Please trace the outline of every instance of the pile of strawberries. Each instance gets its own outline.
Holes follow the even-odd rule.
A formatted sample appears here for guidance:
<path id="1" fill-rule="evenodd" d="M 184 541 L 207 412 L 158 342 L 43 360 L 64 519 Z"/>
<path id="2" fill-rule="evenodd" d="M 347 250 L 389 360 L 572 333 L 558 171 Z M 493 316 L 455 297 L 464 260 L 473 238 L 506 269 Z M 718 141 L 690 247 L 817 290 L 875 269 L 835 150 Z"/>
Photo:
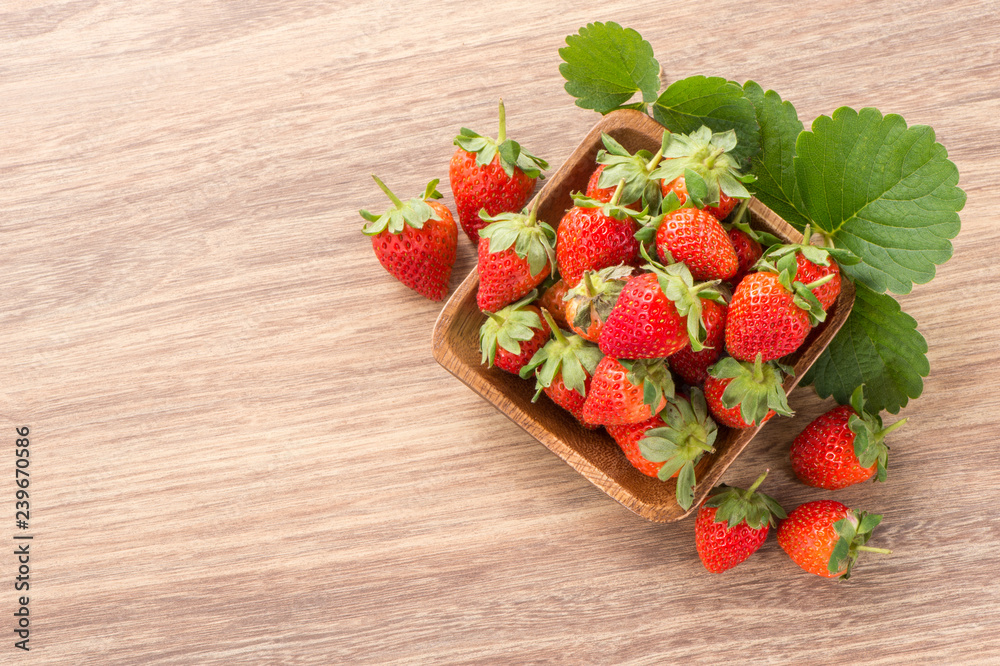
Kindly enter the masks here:
<path id="1" fill-rule="evenodd" d="M 659 151 L 631 153 L 606 134 L 585 193 L 577 193 L 555 228 L 537 217 L 537 207 L 525 207 L 546 163 L 507 138 L 502 101 L 499 137 L 495 140 L 462 128 L 448 173 L 461 227 L 478 250 L 478 306 L 486 317 L 479 332 L 483 363 L 536 382 L 536 401 L 543 393 L 587 428 L 605 428 L 638 472 L 664 480 L 676 477 L 676 501 L 686 509 L 693 503 L 696 463 L 712 449 L 720 427 L 751 429 L 778 414 L 792 417 L 782 384 L 792 370 L 779 360 L 797 350 L 838 297 L 842 280 L 838 263 L 825 248 L 811 245 L 808 229 L 802 244 L 785 244 L 745 223 L 751 177 L 743 175 L 731 153 L 737 144 L 735 132 L 714 133 L 705 126 L 686 136 L 665 131 Z M 846 576 L 879 519 L 829 500 L 805 503 L 787 516 L 775 500 L 757 491 L 764 474 L 748 490 L 720 487 L 698 510 L 695 545 L 708 571 L 722 572 L 755 553 L 779 518 L 778 543 L 804 569 L 822 576 Z M 445 297 L 457 246 L 457 225 L 431 181 L 423 196 L 402 202 L 375 178 L 395 206 L 380 217 L 362 210 L 376 255 L 391 275 L 430 299 Z M 791 453 L 794 472 L 808 485 L 833 489 L 885 474 L 885 433 L 880 419 L 865 412 L 860 387 L 851 406 L 838 407 L 812 423 L 794 442 Z"/>

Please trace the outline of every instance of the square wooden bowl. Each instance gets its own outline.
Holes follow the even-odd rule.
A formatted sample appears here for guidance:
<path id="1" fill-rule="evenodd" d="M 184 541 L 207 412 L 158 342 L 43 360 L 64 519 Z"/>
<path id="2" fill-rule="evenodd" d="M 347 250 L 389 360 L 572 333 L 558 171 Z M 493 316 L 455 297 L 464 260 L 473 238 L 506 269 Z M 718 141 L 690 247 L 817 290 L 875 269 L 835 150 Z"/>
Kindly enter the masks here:
<path id="1" fill-rule="evenodd" d="M 586 430 L 574 418 L 543 395 L 533 405 L 534 383 L 496 368 L 490 369 L 481 364 L 478 331 L 485 318 L 476 305 L 478 274 L 474 268 L 445 305 L 433 329 L 433 354 L 439 363 L 611 497 L 642 517 L 659 522 L 675 521 L 691 513 L 719 481 L 725 470 L 750 442 L 761 427 L 744 430 L 731 429 L 720 425 L 714 452 L 705 455 L 696 467 L 697 482 L 693 507 L 685 511 L 675 500 L 675 479 L 664 482 L 642 474 L 634 469 L 605 430 Z M 643 148 L 654 153 L 660 146 L 664 127 L 639 111 L 623 110 L 610 113 L 597 123 L 570 157 L 540 191 L 539 218 L 556 227 L 566 210 L 573 205 L 571 193 L 584 191 L 595 164 L 596 155 L 602 147 L 601 133 L 608 133 L 632 153 Z M 815 328 L 800 349 L 782 360 L 795 368 L 795 375 L 784 382 L 786 394 L 791 391 L 845 322 L 854 302 L 854 287 L 844 279 L 840 297 L 828 312 L 827 320 Z M 749 204 L 750 225 L 769 232 L 786 241 L 802 242 L 802 235 L 755 198 Z"/>

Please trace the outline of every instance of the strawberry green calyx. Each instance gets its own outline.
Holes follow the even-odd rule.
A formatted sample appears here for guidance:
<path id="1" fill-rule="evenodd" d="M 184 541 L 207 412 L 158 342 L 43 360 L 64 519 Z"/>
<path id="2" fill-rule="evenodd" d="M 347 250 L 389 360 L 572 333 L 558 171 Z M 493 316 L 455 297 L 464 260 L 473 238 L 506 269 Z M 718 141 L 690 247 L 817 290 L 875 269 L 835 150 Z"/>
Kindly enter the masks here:
<path id="1" fill-rule="evenodd" d="M 637 211 L 629 208 L 622 203 L 622 196 L 625 190 L 625 179 L 623 178 L 618 181 L 614 194 L 608 202 L 598 200 L 577 192 L 572 195 L 574 205 L 581 208 L 598 208 L 606 216 L 621 221 L 628 218 L 639 219 L 647 214 L 647 210 Z"/>
<path id="2" fill-rule="evenodd" d="M 761 244 L 762 247 L 767 248 L 781 244 L 781 240 L 776 236 L 765 231 L 753 228 L 750 225 L 745 219 L 750 200 L 745 198 L 740 204 L 735 213 L 731 222 L 722 224 L 727 231 L 731 228 L 738 229 L 744 233 L 753 240 Z"/>
<path id="3" fill-rule="evenodd" d="M 852 569 L 860 552 L 864 551 L 885 554 L 891 554 L 892 550 L 869 547 L 865 545 L 872 535 L 874 528 L 878 526 L 882 519 L 882 515 L 868 513 L 861 511 L 856 512 L 851 510 L 848 516 L 834 523 L 833 527 L 839 538 L 831 554 L 828 565 L 828 571 L 832 574 L 842 571 L 841 579 L 846 580 L 850 578 Z"/>
<path id="4" fill-rule="evenodd" d="M 704 125 L 690 134 L 672 134 L 664 138 L 663 160 L 651 176 L 668 183 L 683 175 L 688 194 L 696 207 L 717 206 L 720 201 L 720 192 L 736 199 L 749 199 L 751 195 L 744 185 L 756 181 L 752 175 L 740 173 L 738 161 L 730 154 L 737 145 L 737 138 L 734 130 L 716 133 Z"/>
<path id="5" fill-rule="evenodd" d="M 813 327 L 826 319 L 826 312 L 812 290 L 834 279 L 835 274 L 828 274 L 812 282 L 805 284 L 795 279 L 798 271 L 796 257 L 797 251 L 785 251 L 786 246 L 779 246 L 771 249 L 767 255 L 762 256 L 756 265 L 757 270 L 770 272 L 776 274 L 781 285 L 792 294 L 794 304 L 808 314 L 810 323 Z M 811 246 L 815 249 L 821 249 Z"/>
<path id="6" fill-rule="evenodd" d="M 672 374 L 665 359 L 618 359 L 619 363 L 628 371 L 627 378 L 633 385 L 643 387 L 643 401 L 654 413 L 665 398 L 670 400 L 675 394 L 675 387 Z"/>
<path id="7" fill-rule="evenodd" d="M 566 333 L 560 329 L 546 309 L 542 308 L 541 311 L 553 334 L 553 338 L 546 343 L 520 371 L 520 376 L 525 379 L 533 375 L 536 379 L 536 392 L 531 401 L 536 401 L 544 389 L 549 387 L 560 373 L 567 389 L 576 391 L 583 397 L 586 393 L 585 385 L 588 376 L 592 376 L 598 364 L 604 355 L 596 345 L 577 335 Z"/>
<path id="8" fill-rule="evenodd" d="M 765 526 L 777 526 L 777 520 L 786 518 L 787 514 L 778 502 L 768 495 L 756 492 L 769 472 L 769 468 L 746 490 L 722 485 L 715 488 L 704 506 L 717 508 L 713 522 L 725 522 L 730 529 L 744 521 L 751 529 L 759 529 Z"/>
<path id="9" fill-rule="evenodd" d="M 669 141 L 669 132 L 664 130 L 663 145 L 654 155 L 645 150 L 640 150 L 633 155 L 608 134 L 602 134 L 602 141 L 605 148 L 598 152 L 596 163 L 606 165 L 598 180 L 598 185 L 603 188 L 613 187 L 623 179 L 625 183 L 620 203 L 628 205 L 641 200 L 647 209 L 655 210 L 659 207 L 662 196 L 659 180 L 651 175 L 663 158 L 663 148 Z"/>
<path id="10" fill-rule="evenodd" d="M 852 265 L 860 262 L 860 258 L 848 249 L 828 246 L 811 245 L 811 226 L 807 225 L 803 233 L 803 242 L 779 244 L 769 249 L 759 261 L 759 266 L 765 267 L 773 272 L 779 272 L 776 266 L 779 261 L 789 255 L 794 259 L 796 254 L 802 254 L 804 258 L 816 265 L 829 266 L 831 257 L 842 265 Z M 795 279 L 794 271 L 791 279 Z"/>
<path id="11" fill-rule="evenodd" d="M 677 475 L 676 498 L 680 506 L 687 510 L 692 505 L 696 480 L 694 467 L 706 452 L 712 452 L 719 427 L 711 419 L 703 393 L 695 386 L 691 391 L 689 400 L 681 396 L 671 397 L 659 415 L 665 426 L 649 429 L 638 445 L 643 456 L 651 462 L 664 462 L 658 473 L 658 478 L 664 481 Z"/>
<path id="12" fill-rule="evenodd" d="M 441 219 L 435 210 L 427 203 L 426 199 L 438 199 L 443 196 L 435 189 L 440 180 L 436 179 L 427 184 L 423 197 L 415 197 L 403 202 L 374 174 L 370 174 L 376 183 L 393 203 L 393 208 L 380 215 L 373 214 L 366 210 L 360 210 L 360 215 L 367 221 L 361 231 L 366 235 L 373 236 L 387 230 L 393 234 L 400 234 L 406 225 L 420 230 L 429 219 L 437 220 Z"/>
<path id="13" fill-rule="evenodd" d="M 870 413 L 865 409 L 864 390 L 864 385 L 859 385 L 852 394 L 850 404 L 856 414 L 851 415 L 848 422 L 848 427 L 855 435 L 853 446 L 855 455 L 861 467 L 868 468 L 877 463 L 875 481 L 881 482 L 886 480 L 886 471 L 888 448 L 884 441 L 885 437 L 890 433 L 906 423 L 906 418 L 900 420 L 887 427 L 883 427 L 882 419 L 879 415 Z"/>
<path id="14" fill-rule="evenodd" d="M 623 265 L 604 268 L 596 271 L 586 270 L 577 286 L 568 290 L 564 297 L 565 301 L 578 304 L 573 325 L 581 329 L 586 329 L 591 322 L 592 312 L 602 322 L 606 321 L 618 298 L 624 285 L 633 272 L 632 267 Z"/>
<path id="15" fill-rule="evenodd" d="M 487 318 L 480 328 L 480 346 L 482 354 L 481 362 L 489 367 L 493 366 L 498 346 L 513 354 L 519 354 L 521 350 L 520 342 L 531 340 L 537 330 L 542 328 L 541 320 L 537 314 L 524 308 L 537 298 L 537 291 L 532 291 L 524 298 L 493 313 L 486 313 Z"/>
<path id="16" fill-rule="evenodd" d="M 536 220 L 540 197 L 536 197 L 530 210 L 526 208 L 520 213 L 501 213 L 495 216 L 488 215 L 484 209 L 479 212 L 480 219 L 490 223 L 479 231 L 480 238 L 486 237 L 490 239 L 489 249 L 491 253 L 501 252 L 513 247 L 517 256 L 528 261 L 529 269 L 533 276 L 537 276 L 547 265 L 553 267 L 556 263 L 555 249 L 556 232 L 549 224 Z"/>
<path id="17" fill-rule="evenodd" d="M 461 128 L 453 143 L 469 153 L 475 154 L 477 165 L 484 166 L 489 164 L 499 155 L 499 163 L 508 177 L 512 177 L 515 167 L 531 178 L 544 178 L 540 171 L 548 168 L 548 163 L 522 149 L 518 143 L 506 137 L 505 109 L 501 98 L 499 105 L 499 127 L 497 139 L 482 136 L 467 128 Z"/>
<path id="18" fill-rule="evenodd" d="M 790 417 L 794 415 L 788 404 L 783 384 L 785 375 L 794 375 L 794 369 L 776 361 L 762 362 L 762 355 L 758 353 L 754 363 L 740 361 L 728 356 L 721 359 L 708 369 L 708 374 L 717 379 L 731 379 L 721 397 L 723 405 L 726 409 L 740 408 L 740 415 L 745 424 L 760 424 L 771 410 L 780 415 Z"/>

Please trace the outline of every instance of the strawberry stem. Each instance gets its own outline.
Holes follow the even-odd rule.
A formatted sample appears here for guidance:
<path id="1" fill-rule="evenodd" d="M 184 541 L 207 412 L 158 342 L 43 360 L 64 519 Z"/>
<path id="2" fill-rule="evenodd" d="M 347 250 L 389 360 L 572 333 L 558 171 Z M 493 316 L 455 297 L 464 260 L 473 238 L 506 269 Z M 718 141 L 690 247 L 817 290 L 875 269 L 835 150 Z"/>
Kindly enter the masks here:
<path id="1" fill-rule="evenodd" d="M 884 438 L 884 436 L 890 433 L 905 424 L 908 419 L 904 418 L 882 430 L 880 434 L 880 438 Z"/>
<path id="2" fill-rule="evenodd" d="M 543 317 L 548 324 L 554 337 L 559 343 L 564 345 L 568 343 L 568 342 L 561 330 L 546 308 L 540 308 Z"/>
<path id="3" fill-rule="evenodd" d="M 650 162 L 645 165 L 646 172 L 651 172 L 659 163 L 663 157 L 663 150 L 662 145 L 661 147 L 652 158 Z"/>
<path id="4" fill-rule="evenodd" d="M 717 148 L 710 154 L 706 158 L 704 162 L 705 167 L 709 169 L 713 168 L 715 161 L 721 154 L 725 152 L 723 148 L 719 147 L 721 148 Z"/>
<path id="5" fill-rule="evenodd" d="M 388 196 L 395 206 L 395 207 L 399 209 L 403 208 L 403 203 L 373 172 L 372 177 L 383 192 Z"/>
<path id="6" fill-rule="evenodd" d="M 752 495 L 762 483 L 770 471 L 768 467 L 746 491 L 744 495 L 744 499 L 749 499 Z"/>
<path id="7" fill-rule="evenodd" d="M 857 546 L 855 550 L 861 551 L 872 552 L 882 554 L 890 554 L 893 552 L 888 549 L 879 548 L 864 546 Z"/>
<path id="8" fill-rule="evenodd" d="M 527 219 L 525 223 L 525 227 L 531 227 L 535 226 L 537 219 L 537 215 L 538 209 L 540 205 L 541 197 L 536 197 L 534 200 Z"/>
<path id="9" fill-rule="evenodd" d="M 498 132 L 497 143 L 500 144 L 504 142 L 506 138 L 505 109 L 503 102 L 501 97 L 499 104 L 499 128 Z"/>
<path id="10" fill-rule="evenodd" d="M 626 182 L 623 177 L 619 182 L 609 202 L 610 206 L 618 206 L 622 194 L 624 190 L 625 182 Z"/>

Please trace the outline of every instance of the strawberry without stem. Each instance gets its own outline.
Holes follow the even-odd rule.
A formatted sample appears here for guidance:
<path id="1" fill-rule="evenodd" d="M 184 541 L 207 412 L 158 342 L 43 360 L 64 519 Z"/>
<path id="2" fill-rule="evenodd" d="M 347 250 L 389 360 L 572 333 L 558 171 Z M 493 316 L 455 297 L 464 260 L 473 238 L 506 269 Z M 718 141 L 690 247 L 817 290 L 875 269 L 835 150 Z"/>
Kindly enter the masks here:
<path id="1" fill-rule="evenodd" d="M 666 405 L 666 398 L 674 394 L 674 383 L 668 367 L 663 359 L 649 360 L 626 360 L 605 356 L 595 369 L 582 413 L 582 421 L 604 425 L 620 425 L 640 422 L 650 418 Z"/>
<path id="2" fill-rule="evenodd" d="M 714 417 L 721 423 L 729 427 L 743 429 L 764 423 L 777 413 L 787 417 L 795 415 L 788 405 L 783 385 L 784 376 L 793 374 L 793 369 L 775 362 L 763 363 L 759 354 L 753 363 L 741 362 L 731 357 L 723 358 L 709 369 L 704 388 L 709 407 Z"/>
<path id="3" fill-rule="evenodd" d="M 618 199 L 624 185 L 620 182 L 615 195 L 608 204 L 578 195 L 574 197 L 575 205 L 568 210 L 558 225 L 556 250 L 559 269 L 562 278 L 570 288 L 575 287 L 586 270 L 594 270 L 626 264 L 633 265 L 639 260 L 639 241 L 634 237 L 639 225 L 634 220 L 635 212 L 618 205 Z"/>
<path id="4" fill-rule="evenodd" d="M 523 150 L 518 143 L 506 137 L 505 110 L 501 99 L 499 107 L 499 132 L 496 140 L 482 136 L 464 127 L 453 141 L 458 148 L 452 158 L 449 169 L 449 179 L 462 229 L 474 243 L 478 243 L 478 231 L 487 224 L 478 215 L 484 208 L 489 216 L 521 210 L 528 201 L 542 170 L 549 168 L 547 162 Z"/>
<path id="5" fill-rule="evenodd" d="M 651 224 L 656 226 L 656 247 L 661 258 L 667 263 L 682 262 L 687 264 L 695 280 L 730 279 L 739 268 L 739 261 L 729 236 L 716 217 L 707 211 L 694 208 L 678 208 L 653 219 Z"/>
<path id="6" fill-rule="evenodd" d="M 831 500 L 818 500 L 803 504 L 792 511 L 779 527 L 777 533 L 778 543 L 794 562 L 807 572 L 823 577 L 848 579 L 860 552 L 867 551 L 889 554 L 889 550 L 869 547 L 865 545 L 870 538 L 875 527 L 881 522 L 882 516 L 856 512 L 839 502 Z"/>
<path id="7" fill-rule="evenodd" d="M 671 368 L 687 383 L 693 385 L 703 385 L 708 377 L 708 370 L 719 358 L 723 351 L 725 326 L 728 305 L 708 299 L 702 299 L 701 304 L 702 309 L 701 320 L 705 328 L 705 338 L 703 342 L 703 349 L 695 352 L 689 344 L 669 357 Z"/>
<path id="8" fill-rule="evenodd" d="M 768 474 L 767 470 L 746 490 L 722 486 L 718 487 L 699 509 L 695 524 L 695 539 L 696 549 L 705 568 L 712 573 L 720 573 L 742 563 L 761 547 L 766 539 L 770 526 L 777 525 L 777 519 L 787 518 L 784 509 L 772 498 L 756 491 Z"/>
<path id="9" fill-rule="evenodd" d="M 366 222 L 362 230 L 364 234 L 371 236 L 373 249 L 379 261 L 387 271 L 405 285 L 431 300 L 440 301 L 447 295 L 449 280 L 456 257 L 457 227 L 449 210 L 442 204 L 433 200 L 442 197 L 436 190 L 437 179 L 429 183 L 422 197 L 402 201 L 373 173 L 372 177 L 395 206 L 384 214 L 377 216 L 365 210 L 359 212 Z"/>

